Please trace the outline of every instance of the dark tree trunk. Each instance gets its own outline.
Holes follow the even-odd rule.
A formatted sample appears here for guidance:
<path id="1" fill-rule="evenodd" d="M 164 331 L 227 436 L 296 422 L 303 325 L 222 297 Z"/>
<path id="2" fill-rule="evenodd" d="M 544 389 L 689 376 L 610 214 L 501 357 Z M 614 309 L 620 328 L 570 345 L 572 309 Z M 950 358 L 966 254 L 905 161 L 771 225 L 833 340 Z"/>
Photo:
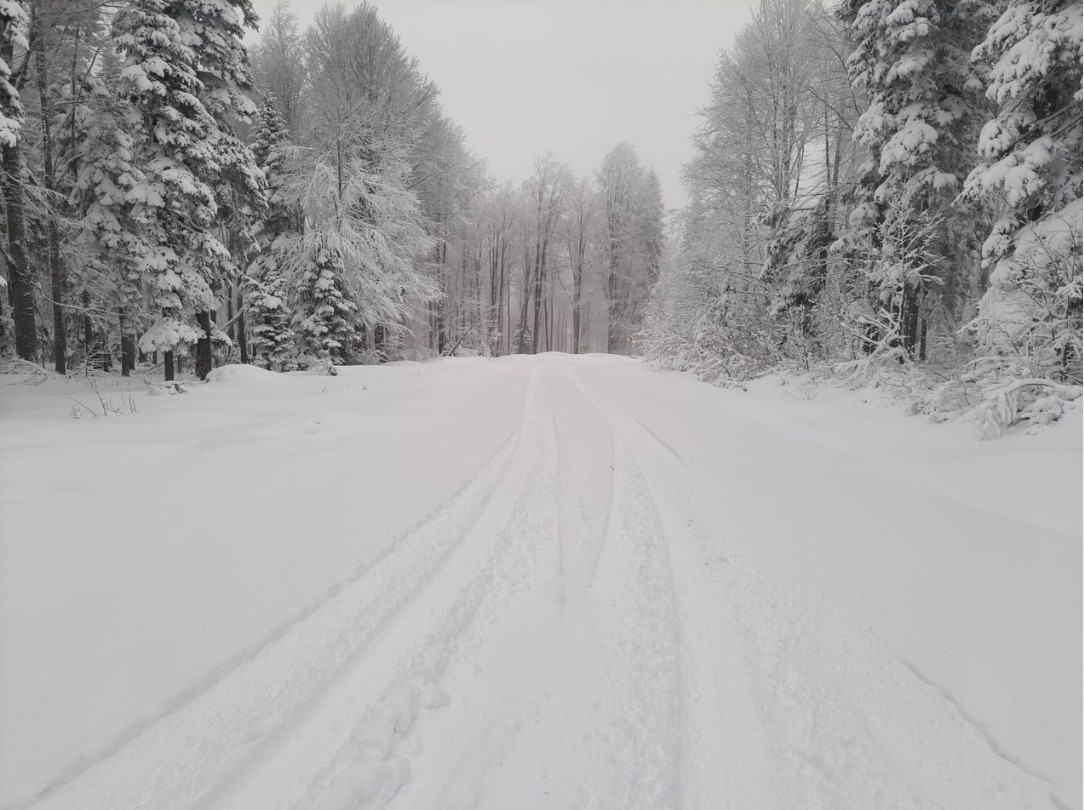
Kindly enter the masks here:
<path id="1" fill-rule="evenodd" d="M 37 357 L 37 335 L 33 294 L 33 277 L 27 252 L 24 204 L 24 191 L 21 178 L 22 162 L 19 143 L 11 147 L 3 147 L 2 183 L 5 206 L 8 243 L 9 275 L 16 354 L 22 359 L 33 362 Z M 5 55 L 10 65 L 10 53 Z"/>
<path id="2" fill-rule="evenodd" d="M 55 372 L 66 375 L 66 326 L 63 305 L 66 289 L 66 273 L 60 254 L 60 238 L 53 201 L 47 213 L 48 262 L 50 271 L 53 321 L 53 349 Z M 42 131 L 41 151 L 43 160 L 42 171 L 44 189 L 51 195 L 55 192 L 54 161 L 52 137 L 51 112 L 47 91 L 47 78 L 48 66 L 43 39 L 38 37 L 36 43 L 35 63 Z"/>
<path id="3" fill-rule="evenodd" d="M 59 374 L 67 374 L 66 362 L 67 338 L 65 314 L 62 301 L 65 296 L 66 280 L 65 268 L 60 256 L 58 231 L 55 220 L 51 215 L 48 230 L 51 285 L 53 321 L 53 344 L 55 371 Z"/>
<path id="4" fill-rule="evenodd" d="M 373 330 L 373 342 L 374 352 L 377 358 L 378 363 L 384 363 L 387 359 L 387 329 L 382 325 L 376 325 Z"/>
<path id="5" fill-rule="evenodd" d="M 135 342 L 131 334 L 126 333 L 122 333 L 121 338 L 121 370 L 122 376 L 128 377 L 135 368 L 136 351 Z"/>
<path id="6" fill-rule="evenodd" d="M 540 318 L 541 312 L 543 287 L 545 279 L 545 247 L 539 244 L 536 249 L 536 266 L 534 284 L 533 328 L 531 346 L 531 354 L 538 354 L 541 343 L 540 333 L 542 325 Z"/>
<path id="7" fill-rule="evenodd" d="M 175 380 L 175 357 L 173 351 L 165 351 L 163 356 L 164 376 L 164 380 L 168 382 Z"/>
<path id="8" fill-rule="evenodd" d="M 236 337 L 232 284 L 226 284 L 226 305 L 227 311 L 226 315 L 227 325 L 227 333 L 232 342 Z"/>
<path id="9" fill-rule="evenodd" d="M 919 301 L 920 291 L 918 287 L 908 285 L 904 287 L 901 305 L 901 338 L 902 346 L 909 356 L 914 357 L 918 340 L 919 318 Z"/>
<path id="10" fill-rule="evenodd" d="M 213 365 L 212 340 L 212 325 L 210 312 L 206 311 L 196 314 L 196 320 L 203 333 L 196 343 L 195 373 L 198 379 L 205 380 L 212 369 Z"/>
<path id="11" fill-rule="evenodd" d="M 519 333 L 517 343 L 517 354 L 526 354 L 527 342 L 527 327 L 531 289 L 531 281 L 532 263 L 530 259 L 530 252 L 528 246 L 524 244 L 524 272 L 520 306 L 520 316 Z"/>
<path id="12" fill-rule="evenodd" d="M 577 247 L 577 255 L 573 267 L 573 290 L 572 313 L 572 353 L 577 355 L 580 351 L 581 305 L 583 270 L 583 260 L 585 249 L 585 241 L 583 235 L 582 225 Z"/>
<path id="13" fill-rule="evenodd" d="M 136 356 L 136 347 L 129 323 L 126 310 L 122 307 L 119 311 L 118 326 L 120 336 L 121 376 L 128 377 L 135 368 Z"/>
<path id="14" fill-rule="evenodd" d="M 91 357 L 93 341 L 93 332 L 92 323 L 89 314 L 89 293 L 85 289 L 82 294 L 82 302 L 83 308 L 82 319 L 84 350 L 85 366 L 88 368 L 91 362 Z"/>
<path id="15" fill-rule="evenodd" d="M 617 308 L 617 280 L 616 259 L 612 259 L 611 267 L 607 277 L 607 302 L 608 306 L 607 333 L 607 353 L 617 354 L 618 342 L 616 323 L 618 317 Z"/>
<path id="16" fill-rule="evenodd" d="M 251 359 L 248 351 L 246 323 L 244 308 L 243 292 L 239 291 L 237 299 L 237 307 L 238 311 L 237 322 L 237 338 L 239 347 L 241 363 L 248 364 Z"/>

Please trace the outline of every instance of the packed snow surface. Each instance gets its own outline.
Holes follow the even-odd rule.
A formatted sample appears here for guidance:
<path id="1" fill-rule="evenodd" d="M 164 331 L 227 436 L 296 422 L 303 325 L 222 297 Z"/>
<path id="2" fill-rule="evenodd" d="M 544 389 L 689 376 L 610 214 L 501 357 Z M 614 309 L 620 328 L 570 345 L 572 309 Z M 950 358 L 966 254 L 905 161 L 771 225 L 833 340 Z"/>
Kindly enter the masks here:
<path id="1" fill-rule="evenodd" d="M 511 808 L 969 810 L 1081 807 L 1081 423 L 1079 411 L 1040 435 L 980 442 L 962 426 L 933 426 L 852 393 L 766 380 L 747 392 L 721 390 L 626 359 L 551 355 L 341 369 L 337 377 L 282 375 L 229 366 L 184 393 L 151 397 L 145 385 L 103 378 L 97 394 L 80 381 L 0 379 L 0 808 L 58 810 Z"/>

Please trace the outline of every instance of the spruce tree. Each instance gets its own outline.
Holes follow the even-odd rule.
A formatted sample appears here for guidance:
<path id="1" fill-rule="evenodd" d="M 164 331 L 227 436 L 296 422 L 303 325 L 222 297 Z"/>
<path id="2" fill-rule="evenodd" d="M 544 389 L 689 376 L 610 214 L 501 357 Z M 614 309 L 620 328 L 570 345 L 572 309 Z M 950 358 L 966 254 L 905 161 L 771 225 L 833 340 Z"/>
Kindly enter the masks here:
<path id="1" fill-rule="evenodd" d="M 291 327 L 291 315 L 288 305 L 288 285 L 283 266 L 276 260 L 273 247 L 276 240 L 296 229 L 297 211 L 284 197 L 284 156 L 281 149 L 289 134 L 271 94 L 265 94 L 253 131 L 252 150 L 267 182 L 267 205 L 260 222 L 257 240 L 260 252 L 249 267 L 244 286 L 246 307 L 249 317 L 254 355 L 269 369 L 275 367 L 284 368 L 293 350 L 294 333 Z"/>
<path id="2" fill-rule="evenodd" d="M 241 41 L 244 27 L 257 24 L 250 0 L 223 0 L 214 4 L 190 0 L 135 0 L 118 10 L 112 26 L 116 44 L 127 57 L 122 77 L 123 91 L 135 110 L 131 123 L 136 157 L 146 181 L 133 192 L 149 209 L 146 231 L 150 252 L 139 260 L 160 319 L 141 337 L 143 349 L 165 351 L 167 380 L 173 377 L 173 351 L 198 342 L 197 375 L 205 377 L 211 366 L 212 311 L 217 307 L 216 293 L 224 276 L 235 271 L 229 252 L 215 234 L 220 204 L 227 193 L 241 195 L 258 204 L 262 195 L 262 179 L 250 150 L 231 131 L 230 118 L 247 118 L 255 109 L 242 92 L 250 86 L 246 51 Z"/>
<path id="3" fill-rule="evenodd" d="M 293 322 L 303 363 L 310 363 L 314 360 L 328 360 L 337 365 L 352 359 L 356 341 L 355 315 L 357 308 L 346 288 L 346 269 L 339 235 L 334 232 L 316 231 L 302 239 L 305 252 L 302 257 L 295 295 L 297 304 Z"/>
<path id="4" fill-rule="evenodd" d="M 23 110 L 18 89 L 11 83 L 12 77 L 11 63 L 16 43 L 26 47 L 25 32 L 27 21 L 27 14 L 21 3 L 14 0 L 0 0 L 0 145 L 13 146 L 17 143 L 22 123 Z"/>
<path id="5" fill-rule="evenodd" d="M 920 356 L 926 325 L 941 302 L 951 310 L 957 306 L 978 247 L 975 216 L 969 212 L 949 208 L 966 174 L 981 112 L 981 78 L 970 64 L 970 50 L 979 42 L 993 15 L 992 7 L 980 0 L 872 0 L 850 3 L 843 11 L 856 45 L 847 65 L 853 83 L 867 94 L 869 106 L 857 121 L 854 138 L 872 152 L 872 162 L 860 184 L 843 245 L 866 272 L 872 306 L 870 343 Z M 882 244 L 880 233 L 887 216 L 897 225 L 900 212 L 888 209 L 900 204 L 914 211 L 913 231 L 929 233 L 935 266 L 896 262 L 893 245 Z M 895 322 L 897 334 L 886 334 L 884 324 Z M 937 224 L 931 234 L 928 227 L 931 217 Z"/>
<path id="6" fill-rule="evenodd" d="M 142 277 L 143 263 L 154 251 L 146 240 L 151 223 L 143 195 L 148 180 L 135 158 L 136 141 L 126 128 L 133 112 L 126 100 L 109 92 L 106 82 L 116 80 L 120 72 L 115 54 L 106 43 L 102 52 L 103 65 L 99 75 L 89 75 L 89 102 L 77 110 L 76 129 L 80 138 L 73 151 L 77 168 L 75 190 L 76 211 L 82 222 L 80 244 L 86 251 L 87 260 L 84 275 L 96 275 L 102 310 L 116 310 L 121 344 L 121 372 L 127 377 L 134 368 L 137 327 L 144 308 Z"/>
<path id="7" fill-rule="evenodd" d="M 0 174 L 6 219 L 7 253 L 15 348 L 19 358 L 32 361 L 38 356 L 34 292 L 35 279 L 28 252 L 24 182 L 25 167 L 22 155 L 21 131 L 24 113 L 17 84 L 25 77 L 28 57 L 25 52 L 18 67 L 14 63 L 16 45 L 25 50 L 28 46 L 26 35 L 28 16 L 22 3 L 12 0 L 0 0 L 0 148 L 2 155 Z"/>
<path id="8" fill-rule="evenodd" d="M 978 317 L 971 325 L 985 350 L 1017 359 L 1028 358 L 1032 373 L 1080 382 L 1081 281 L 1082 107 L 1081 5 L 1060 0 L 1021 0 L 1011 3 L 974 52 L 975 60 L 989 69 L 988 98 L 997 105 L 995 115 L 984 125 L 978 145 L 979 163 L 968 178 L 961 201 L 978 200 L 989 204 L 997 217 L 983 247 L 984 269 L 990 273 L 989 287 L 982 300 Z"/>

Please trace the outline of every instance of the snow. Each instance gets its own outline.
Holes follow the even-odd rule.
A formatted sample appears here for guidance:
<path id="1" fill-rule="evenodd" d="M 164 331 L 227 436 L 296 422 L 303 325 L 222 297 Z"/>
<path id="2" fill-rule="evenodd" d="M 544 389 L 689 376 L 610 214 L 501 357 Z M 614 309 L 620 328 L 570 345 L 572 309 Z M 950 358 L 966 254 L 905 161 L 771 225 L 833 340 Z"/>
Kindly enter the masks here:
<path id="1" fill-rule="evenodd" d="M 928 425 L 873 394 L 767 379 L 733 392 L 617 357 L 548 355 L 340 368 L 336 377 L 275 374 L 248 366 L 226 366 L 176 396 L 154 397 L 140 381 L 0 378 L 0 808 L 602 808 L 1081 808 L 1081 410 L 1038 433 L 980 443 L 964 425 Z M 72 420 L 72 397 L 99 416 Z"/>

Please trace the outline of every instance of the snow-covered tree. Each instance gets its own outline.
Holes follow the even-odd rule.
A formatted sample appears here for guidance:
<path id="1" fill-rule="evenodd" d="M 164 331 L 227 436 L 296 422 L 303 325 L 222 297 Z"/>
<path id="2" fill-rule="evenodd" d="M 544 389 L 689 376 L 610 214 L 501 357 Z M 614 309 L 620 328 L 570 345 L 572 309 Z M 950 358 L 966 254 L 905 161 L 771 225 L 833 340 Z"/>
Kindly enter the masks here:
<path id="1" fill-rule="evenodd" d="M 933 214 L 939 223 L 933 251 L 935 266 L 927 273 L 911 276 L 901 291 L 894 287 L 899 281 L 891 262 L 866 264 L 865 268 L 874 307 L 887 307 L 897 294 L 902 295 L 904 328 L 899 338 L 908 354 L 916 352 L 936 304 L 942 300 L 950 311 L 955 308 L 977 261 L 977 221 L 973 212 L 949 209 L 969 168 L 974 140 L 982 114 L 982 77 L 971 64 L 970 51 L 980 40 L 993 17 L 993 8 L 981 0 L 869 0 L 865 2 L 852 1 L 844 9 L 856 46 L 847 64 L 854 84 L 867 94 L 869 106 L 857 121 L 854 138 L 872 153 L 872 163 L 861 183 L 843 245 L 852 249 L 851 257 L 860 261 L 877 255 L 878 232 L 891 201 L 910 200 L 916 213 L 916 229 L 923 229 L 922 217 Z"/>
<path id="2" fill-rule="evenodd" d="M 25 29 L 28 17 L 22 3 L 17 0 L 0 0 L 0 145 L 12 147 L 17 143 L 22 122 L 23 110 L 18 90 L 11 82 L 13 77 L 11 65 L 16 45 L 26 48 Z"/>
<path id="3" fill-rule="evenodd" d="M 76 175 L 74 195 L 77 215 L 81 218 L 82 232 L 78 243 L 85 255 L 85 275 L 96 275 L 96 287 L 103 311 L 117 311 L 121 348 L 121 371 L 126 376 L 134 369 L 137 325 L 143 310 L 142 272 L 145 259 L 153 252 L 145 240 L 149 230 L 149 209 L 143 204 L 142 192 L 147 180 L 135 157 L 135 141 L 127 126 L 133 113 L 125 99 L 112 93 L 107 82 L 115 81 L 120 70 L 111 47 L 103 45 L 103 66 L 96 75 L 89 76 L 89 98 L 76 122 L 80 140 L 73 150 Z M 83 283 L 88 288 L 91 283 L 88 278 Z"/>
<path id="4" fill-rule="evenodd" d="M 257 86 L 264 93 L 272 96 L 287 128 L 293 132 L 300 132 L 305 104 L 304 93 L 306 81 L 306 69 L 303 38 L 299 32 L 296 14 L 292 11 L 288 0 L 278 0 L 266 18 L 261 21 L 261 38 L 252 50 L 252 71 Z"/>
<path id="5" fill-rule="evenodd" d="M 0 148 L 2 152 L 2 168 L 0 172 L 6 218 L 8 283 L 11 300 L 16 354 L 22 359 L 33 360 L 37 357 L 37 333 L 34 294 L 34 277 L 28 252 L 24 183 L 24 164 L 21 146 L 21 131 L 24 113 L 19 88 L 27 75 L 29 53 L 26 32 L 28 17 L 24 4 L 16 0 L 0 0 Z"/>
<path id="6" fill-rule="evenodd" d="M 270 273 L 256 279 L 249 279 L 245 287 L 245 303 L 249 316 L 249 329 L 253 355 L 270 370 L 277 366 L 282 371 L 291 361 L 295 350 L 295 333 L 292 327 L 292 318 L 289 302 L 289 291 L 287 279 L 280 273 Z M 315 295 L 314 289 L 310 294 Z"/>
<path id="7" fill-rule="evenodd" d="M 304 352 L 343 363 L 356 357 L 358 330 L 380 328 L 392 331 L 401 328 L 411 300 L 427 302 L 438 294 L 431 278 L 419 267 L 419 260 L 433 248 L 423 229 L 418 201 L 408 184 L 409 168 L 394 144 L 381 144 L 370 153 L 381 160 L 373 163 L 360 157 L 342 161 L 336 148 L 323 153 L 313 148 L 292 148 L 284 199 L 304 211 L 305 225 L 302 233 L 287 233 L 276 239 L 269 254 L 296 283 L 294 326 Z"/>
<path id="8" fill-rule="evenodd" d="M 241 41 L 244 26 L 256 26 L 250 0 L 220 0 L 211 4 L 197 0 L 133 0 L 118 11 L 113 22 L 114 41 L 127 58 L 121 78 L 125 94 L 136 112 L 131 121 L 137 159 L 146 179 L 134 192 L 149 209 L 147 240 L 152 250 L 140 260 L 160 319 L 141 337 L 143 350 L 164 350 L 166 379 L 173 377 L 173 351 L 198 342 L 197 374 L 204 377 L 211 367 L 212 313 L 217 307 L 216 291 L 223 276 L 236 272 L 229 251 L 215 232 L 224 190 L 259 202 L 262 178 L 249 149 L 231 132 L 231 119 L 248 116 L 255 110 L 243 91 L 250 86 L 246 51 Z M 199 331 L 190 324 L 195 318 Z"/>
<path id="9" fill-rule="evenodd" d="M 525 259 L 523 269 L 523 284 L 520 293 L 520 326 L 518 352 L 536 353 L 542 349 L 541 344 L 543 301 L 548 298 L 551 281 L 551 247 L 563 212 L 565 196 L 571 183 L 568 168 L 557 161 L 551 153 L 535 160 L 534 173 L 523 183 L 523 193 L 528 203 L 527 222 L 529 235 L 527 245 L 530 259 Z M 533 317 L 531 312 L 533 301 Z"/>
<path id="10" fill-rule="evenodd" d="M 298 341 L 298 349 L 302 366 L 318 360 L 328 360 L 337 365 L 352 361 L 357 349 L 356 306 L 347 289 L 345 258 L 342 240 L 335 230 L 314 229 L 292 240 L 284 240 L 277 245 L 277 251 L 289 260 L 297 278 L 294 293 L 293 329 Z M 274 288 L 265 288 L 265 294 L 274 296 Z"/>
<path id="11" fill-rule="evenodd" d="M 983 200 L 994 209 L 997 218 L 983 248 L 984 267 L 990 273 L 989 285 L 972 326 L 984 348 L 1024 363 L 1033 374 L 1080 381 L 1081 343 L 1081 299 L 1082 47 L 1081 4 L 1056 0 L 1022 0 L 1011 3 L 974 52 L 975 60 L 989 69 L 988 97 L 996 106 L 996 113 L 983 127 L 978 145 L 979 162 L 968 177 L 961 200 Z"/>
<path id="12" fill-rule="evenodd" d="M 277 110 L 274 97 L 266 93 L 252 133 L 252 150 L 267 182 L 267 206 L 261 217 L 257 239 L 259 253 L 248 269 L 244 285 L 245 295 L 244 304 L 250 326 L 253 352 L 269 369 L 276 364 L 282 367 L 292 352 L 294 336 L 288 304 L 289 285 L 283 268 L 275 255 L 273 247 L 275 241 L 296 228 L 298 216 L 296 208 L 285 199 L 285 155 L 282 149 L 288 135 L 284 118 Z"/>
<path id="13" fill-rule="evenodd" d="M 596 178 L 599 194 L 601 236 L 606 264 L 604 288 L 608 313 L 607 350 L 613 353 L 630 352 L 635 334 L 641 329 L 644 309 L 652 286 L 658 277 L 664 214 L 660 187 L 653 171 L 642 166 L 633 148 L 628 143 L 620 143 L 606 155 Z"/>

